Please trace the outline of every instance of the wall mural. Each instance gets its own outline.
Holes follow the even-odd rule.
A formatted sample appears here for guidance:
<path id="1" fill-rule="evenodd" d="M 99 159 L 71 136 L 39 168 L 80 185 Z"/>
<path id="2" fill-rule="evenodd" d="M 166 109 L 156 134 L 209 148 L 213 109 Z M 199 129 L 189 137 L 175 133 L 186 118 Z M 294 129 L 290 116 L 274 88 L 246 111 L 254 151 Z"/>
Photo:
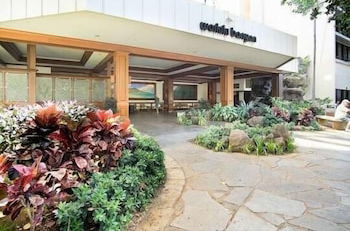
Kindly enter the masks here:
<path id="1" fill-rule="evenodd" d="M 197 85 L 174 85 L 174 100 L 197 100 Z"/>
<path id="2" fill-rule="evenodd" d="M 131 99 L 148 100 L 155 99 L 155 95 L 156 91 L 155 87 L 155 83 L 147 83 L 135 82 L 130 84 L 129 85 L 129 98 Z"/>

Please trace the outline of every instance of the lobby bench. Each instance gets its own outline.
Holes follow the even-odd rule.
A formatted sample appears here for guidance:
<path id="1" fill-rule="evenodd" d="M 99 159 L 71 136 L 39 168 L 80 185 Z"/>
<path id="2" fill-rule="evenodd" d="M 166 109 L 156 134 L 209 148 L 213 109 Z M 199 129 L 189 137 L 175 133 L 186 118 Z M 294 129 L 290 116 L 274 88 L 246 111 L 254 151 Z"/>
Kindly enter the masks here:
<path id="1" fill-rule="evenodd" d="M 333 116 L 321 115 L 317 115 L 316 118 L 318 123 L 324 126 L 330 127 L 337 130 L 345 130 L 345 128 L 348 122 L 337 119 L 336 120 Z"/>

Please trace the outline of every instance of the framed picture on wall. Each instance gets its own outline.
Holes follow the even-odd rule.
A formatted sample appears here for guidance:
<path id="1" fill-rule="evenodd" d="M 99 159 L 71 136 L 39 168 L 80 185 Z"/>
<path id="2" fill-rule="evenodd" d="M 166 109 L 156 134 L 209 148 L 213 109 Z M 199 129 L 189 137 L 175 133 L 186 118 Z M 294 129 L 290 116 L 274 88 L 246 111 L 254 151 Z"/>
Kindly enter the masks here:
<path id="1" fill-rule="evenodd" d="M 174 100 L 197 100 L 197 85 L 189 85 L 175 84 L 174 87 Z"/>
<path id="2" fill-rule="evenodd" d="M 143 82 L 131 82 L 133 83 L 129 84 L 129 99 L 134 100 L 153 100 L 155 99 L 156 91 L 156 85 L 155 83 Z"/>

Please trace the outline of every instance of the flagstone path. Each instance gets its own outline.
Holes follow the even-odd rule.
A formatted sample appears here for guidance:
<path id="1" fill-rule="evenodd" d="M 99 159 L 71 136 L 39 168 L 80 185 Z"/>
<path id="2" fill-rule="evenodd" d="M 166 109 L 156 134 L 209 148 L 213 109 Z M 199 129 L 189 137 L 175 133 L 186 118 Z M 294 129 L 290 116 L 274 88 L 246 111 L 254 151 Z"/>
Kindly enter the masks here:
<path id="1" fill-rule="evenodd" d="M 302 132 L 295 132 L 296 141 L 298 148 L 295 154 L 290 154 L 282 156 L 258 156 L 235 153 L 214 152 L 196 145 L 191 141 L 203 128 L 194 126 L 186 127 L 177 125 L 174 115 L 152 115 L 143 113 L 134 116 L 133 121 L 136 128 L 155 137 L 167 155 L 168 181 L 163 191 L 150 208 L 148 216 L 138 228 L 138 230 L 195 231 L 213 231 L 217 230 L 238 231 L 245 230 L 260 231 L 267 230 L 296 231 L 303 230 L 328 231 L 337 230 L 341 231 L 350 230 L 350 134 L 342 131 Z"/>

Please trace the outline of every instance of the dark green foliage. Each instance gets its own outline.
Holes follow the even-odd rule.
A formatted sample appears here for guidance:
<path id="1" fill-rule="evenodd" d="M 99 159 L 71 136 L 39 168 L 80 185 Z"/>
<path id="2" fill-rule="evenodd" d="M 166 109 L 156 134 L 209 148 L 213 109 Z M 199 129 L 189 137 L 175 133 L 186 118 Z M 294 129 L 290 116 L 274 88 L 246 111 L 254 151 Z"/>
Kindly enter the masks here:
<path id="1" fill-rule="evenodd" d="M 274 126 L 261 127 L 259 126 L 255 127 L 251 127 L 243 123 L 236 121 L 231 124 L 224 126 L 211 126 L 204 131 L 195 138 L 195 143 L 196 143 L 209 149 L 217 151 L 230 151 L 229 142 L 230 131 L 236 129 L 243 130 L 247 134 L 251 141 L 242 147 L 242 152 L 249 154 L 263 155 L 270 154 L 281 154 L 291 152 L 295 149 L 294 141 L 292 137 L 287 138 L 285 142 L 281 145 L 276 143 L 272 135 L 275 128 Z M 286 124 L 284 121 L 285 126 L 292 126 L 292 124 Z"/>
<path id="2" fill-rule="evenodd" d="M 263 122 L 263 126 L 265 126 L 269 127 L 277 124 L 281 124 L 285 122 L 282 118 L 277 117 L 271 114 L 266 114 L 264 117 Z"/>
<path id="3" fill-rule="evenodd" d="M 200 134 L 195 138 L 195 142 L 200 145 L 206 147 L 210 149 L 219 151 L 224 150 L 228 148 L 228 137 L 230 133 L 230 129 L 226 127 L 216 126 L 210 126 L 210 127 Z"/>
<path id="4" fill-rule="evenodd" d="M 180 124 L 188 126 L 189 125 L 198 125 L 203 126 L 207 125 L 207 122 L 209 118 L 209 113 L 207 110 L 201 109 L 191 109 L 181 113 L 178 113 L 177 118 L 177 119 Z"/>
<path id="5" fill-rule="evenodd" d="M 86 230 L 92 227 L 98 230 L 108 230 L 112 231 L 121 230 L 126 227 L 129 222 L 132 218 L 134 212 L 142 210 L 150 201 L 155 194 L 158 188 L 164 183 L 166 174 L 164 163 L 164 155 L 159 146 L 153 138 L 146 136 L 142 136 L 135 131 L 135 137 L 137 138 L 135 151 L 125 150 L 119 162 L 118 168 L 112 171 L 105 173 L 98 173 L 94 174 L 90 182 L 81 186 L 73 191 L 75 197 L 72 202 L 65 203 L 61 203 L 58 208 L 58 220 L 62 230 L 70 230 L 75 231 Z"/>

